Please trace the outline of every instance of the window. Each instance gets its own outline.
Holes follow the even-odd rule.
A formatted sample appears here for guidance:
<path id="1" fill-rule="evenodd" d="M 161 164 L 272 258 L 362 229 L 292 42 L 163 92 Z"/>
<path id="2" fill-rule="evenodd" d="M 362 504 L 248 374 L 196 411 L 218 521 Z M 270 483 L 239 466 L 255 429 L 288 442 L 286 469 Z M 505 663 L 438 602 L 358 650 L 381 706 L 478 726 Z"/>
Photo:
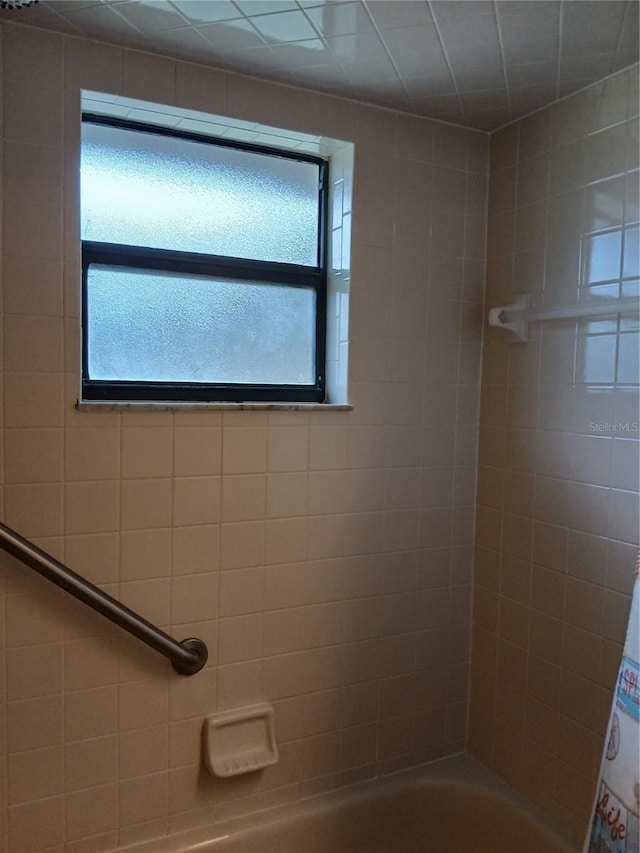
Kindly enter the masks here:
<path id="1" fill-rule="evenodd" d="M 100 115 L 83 114 L 81 177 L 83 296 L 83 352 L 82 391 L 84 400 L 250 401 L 323 402 L 325 393 L 327 161 L 315 156 Z"/>

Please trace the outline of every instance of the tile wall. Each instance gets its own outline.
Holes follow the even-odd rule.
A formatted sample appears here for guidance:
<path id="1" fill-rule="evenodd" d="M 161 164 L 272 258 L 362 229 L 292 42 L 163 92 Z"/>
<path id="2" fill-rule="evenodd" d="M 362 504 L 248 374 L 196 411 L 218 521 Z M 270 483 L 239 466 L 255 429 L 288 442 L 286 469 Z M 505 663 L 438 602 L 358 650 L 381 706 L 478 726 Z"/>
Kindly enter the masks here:
<path id="1" fill-rule="evenodd" d="M 210 644 L 210 665 L 194 678 L 177 677 L 163 660 L 5 558 L 1 586 L 0 846 L 13 852 L 102 850 L 262 808 L 460 750 L 465 743 L 484 269 L 488 142 L 484 134 L 129 50 L 8 24 L 1 29 L 3 57 L 3 520 L 177 637 L 200 636 Z M 349 140 L 356 144 L 350 303 L 350 412 L 77 412 L 79 345 L 78 131 L 80 87 Z M 262 775 L 215 783 L 201 767 L 199 747 L 201 720 L 209 713 L 264 700 L 275 705 L 281 761 Z"/>
<path id="2" fill-rule="evenodd" d="M 506 344 L 503 332 L 489 329 L 484 345 L 478 485 L 470 735 L 470 751 L 563 822 L 580 840 L 585 833 L 626 626 L 638 537 L 638 327 L 636 318 L 565 320 L 532 325 L 528 344 Z M 530 292 L 534 306 L 547 308 L 638 295 L 638 70 L 636 66 L 509 126 L 492 136 L 488 239 L 487 308 L 508 303 L 514 294 Z"/>

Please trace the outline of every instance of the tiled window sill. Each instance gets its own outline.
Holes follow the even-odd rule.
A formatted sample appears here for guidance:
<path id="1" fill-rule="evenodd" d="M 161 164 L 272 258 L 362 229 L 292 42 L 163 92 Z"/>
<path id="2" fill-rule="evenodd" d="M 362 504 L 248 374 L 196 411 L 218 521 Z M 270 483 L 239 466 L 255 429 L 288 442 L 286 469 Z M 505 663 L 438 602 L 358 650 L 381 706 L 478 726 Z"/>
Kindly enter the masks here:
<path id="1" fill-rule="evenodd" d="M 78 410 L 94 413 L 98 411 L 113 412 L 132 410 L 137 412 L 222 411 L 311 411 L 344 412 L 352 411 L 353 406 L 349 404 L 296 403 L 230 402 L 215 402 L 211 403 L 201 402 L 143 402 L 83 401 L 79 400 L 76 405 Z"/>

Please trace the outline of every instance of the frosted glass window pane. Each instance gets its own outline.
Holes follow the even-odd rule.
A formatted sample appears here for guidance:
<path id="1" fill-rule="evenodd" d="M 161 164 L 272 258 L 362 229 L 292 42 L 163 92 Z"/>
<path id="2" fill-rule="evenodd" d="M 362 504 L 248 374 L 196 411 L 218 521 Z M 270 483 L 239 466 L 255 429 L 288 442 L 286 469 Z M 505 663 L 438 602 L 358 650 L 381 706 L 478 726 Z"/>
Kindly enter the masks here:
<path id="1" fill-rule="evenodd" d="M 93 380 L 220 383 L 293 384 L 315 384 L 315 291 L 310 288 L 280 286 L 263 282 L 231 280 L 93 265 L 89 268 L 87 284 L 89 378 Z"/>
<path id="2" fill-rule="evenodd" d="M 620 383 L 626 383 L 637 384 L 640 378 L 639 374 L 640 370 L 640 338 L 636 332 L 621 334 L 619 340 L 618 369 L 617 381 Z"/>
<path id="3" fill-rule="evenodd" d="M 623 277 L 638 276 L 640 269 L 640 239 L 639 241 L 640 232 L 637 227 L 625 231 L 624 257 L 623 266 Z"/>
<path id="4" fill-rule="evenodd" d="M 83 122 L 82 128 L 81 193 L 82 205 L 82 239 L 88 240 L 314 266 L 318 264 L 319 165 L 188 140 Z"/>
<path id="5" fill-rule="evenodd" d="M 616 365 L 616 349 L 617 339 L 615 335 L 586 335 L 578 337 L 577 356 L 577 377 L 579 382 L 594 384 L 611 384 L 615 383 Z"/>
<path id="6" fill-rule="evenodd" d="M 591 283 L 620 278 L 622 231 L 616 231 L 588 237 L 584 241 L 585 265 L 585 283 Z"/>

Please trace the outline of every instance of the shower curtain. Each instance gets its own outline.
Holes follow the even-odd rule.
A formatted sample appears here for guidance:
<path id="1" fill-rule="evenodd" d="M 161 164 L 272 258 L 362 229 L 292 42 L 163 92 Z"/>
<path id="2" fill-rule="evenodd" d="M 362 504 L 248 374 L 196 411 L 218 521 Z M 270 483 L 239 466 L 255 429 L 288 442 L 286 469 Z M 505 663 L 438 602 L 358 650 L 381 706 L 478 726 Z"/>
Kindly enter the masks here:
<path id="1" fill-rule="evenodd" d="M 636 568 L 629 624 L 608 728 L 597 787 L 591 825 L 584 848 L 584 853 L 639 853 L 640 772 L 640 553 Z"/>

